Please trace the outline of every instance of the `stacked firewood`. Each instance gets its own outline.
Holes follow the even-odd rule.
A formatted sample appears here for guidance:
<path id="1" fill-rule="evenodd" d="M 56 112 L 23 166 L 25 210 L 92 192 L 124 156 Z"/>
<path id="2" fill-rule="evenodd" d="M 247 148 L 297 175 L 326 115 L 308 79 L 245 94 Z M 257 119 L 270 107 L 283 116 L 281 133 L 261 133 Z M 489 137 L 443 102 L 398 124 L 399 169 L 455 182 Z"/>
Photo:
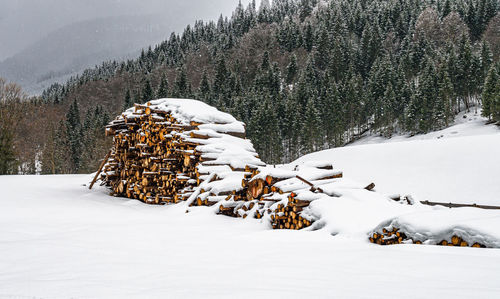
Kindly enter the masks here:
<path id="1" fill-rule="evenodd" d="M 135 106 L 124 113 L 107 126 L 106 134 L 114 137 L 114 145 L 104 167 L 101 179 L 111 190 L 113 195 L 137 199 L 150 204 L 175 203 L 189 199 L 199 185 L 207 179 L 211 182 L 221 180 L 226 172 L 242 173 L 244 165 L 248 162 L 255 167 L 263 164 L 258 157 L 249 141 L 245 137 L 243 125 L 230 116 L 200 102 L 191 100 L 163 99 Z M 205 196 L 202 201 L 207 204 L 220 198 L 227 191 Z M 204 111 L 205 115 L 198 118 L 190 113 L 193 105 Z"/>
<path id="2" fill-rule="evenodd" d="M 266 166 L 258 157 L 250 141 L 245 138 L 244 124 L 237 121 L 231 116 L 201 102 L 192 100 L 162 99 L 135 106 L 126 111 L 107 126 L 106 134 L 114 137 L 114 145 L 106 161 L 101 177 L 102 182 L 110 188 L 112 195 L 137 199 L 150 204 L 166 204 L 187 201 L 188 206 L 215 206 L 219 214 L 235 217 L 263 219 L 276 229 L 299 229 L 310 226 L 316 220 L 301 213 L 312 201 L 324 197 L 336 196 L 327 192 L 320 187 L 331 183 L 342 177 L 342 172 L 333 170 L 332 164 L 318 162 L 297 166 L 293 169 L 286 169 L 273 166 Z"/>
<path id="3" fill-rule="evenodd" d="M 219 214 L 235 217 L 263 219 L 268 219 L 274 229 L 301 229 L 309 226 L 315 221 L 311 217 L 302 215 L 302 211 L 309 206 L 312 201 L 328 195 L 319 187 L 342 177 L 342 172 L 334 171 L 330 163 L 326 165 L 302 167 L 294 170 L 286 170 L 267 166 L 254 169 L 247 167 L 245 175 L 241 182 L 243 189 L 225 198 L 226 200 L 219 204 Z"/>
<path id="4" fill-rule="evenodd" d="M 485 248 L 486 246 L 478 242 L 470 243 L 463 239 L 459 236 L 455 235 L 437 242 L 433 242 L 430 240 L 426 240 L 423 236 L 410 238 L 410 234 L 402 231 L 401 229 L 394 226 L 383 227 L 381 231 L 376 231 L 370 234 L 369 241 L 381 245 L 389 245 L 406 243 L 421 244 L 428 244 L 446 246 L 474 247 L 477 248 Z"/>

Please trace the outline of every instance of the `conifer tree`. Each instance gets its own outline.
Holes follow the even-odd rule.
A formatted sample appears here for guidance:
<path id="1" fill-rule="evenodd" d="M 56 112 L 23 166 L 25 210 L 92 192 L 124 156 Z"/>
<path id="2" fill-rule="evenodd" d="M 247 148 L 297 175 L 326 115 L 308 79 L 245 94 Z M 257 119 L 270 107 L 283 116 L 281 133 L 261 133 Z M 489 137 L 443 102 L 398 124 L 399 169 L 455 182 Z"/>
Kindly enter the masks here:
<path id="1" fill-rule="evenodd" d="M 295 54 L 293 54 L 291 58 L 290 62 L 287 67 L 287 72 L 286 81 L 288 84 L 292 84 L 294 81 L 298 72 L 297 58 Z"/>
<path id="2" fill-rule="evenodd" d="M 15 160 L 16 162 L 13 142 L 13 136 L 10 130 L 4 125 L 0 123 L 0 175 L 10 174 L 15 172 L 14 165 Z"/>
<path id="3" fill-rule="evenodd" d="M 299 17 L 302 23 L 311 13 L 313 8 L 312 5 L 311 0 L 301 0 L 299 6 Z"/>
<path id="4" fill-rule="evenodd" d="M 314 105 L 314 101 L 311 97 L 307 102 L 304 113 L 304 118 L 302 130 L 302 137 L 301 141 L 304 152 L 302 153 L 309 153 L 315 151 L 321 145 L 319 141 L 321 140 L 320 131 L 320 127 L 321 123 L 318 110 Z"/>
<path id="5" fill-rule="evenodd" d="M 144 84 L 142 91 L 142 94 L 141 103 L 145 103 L 154 99 L 154 93 L 150 83 L 149 79 L 147 79 Z"/>
<path id="6" fill-rule="evenodd" d="M 330 58 L 329 52 L 330 46 L 330 42 L 327 29 L 323 27 L 321 29 L 317 39 L 315 50 L 315 59 L 316 65 L 319 70 L 324 70 L 327 68 Z"/>
<path id="7" fill-rule="evenodd" d="M 168 84 L 168 80 L 166 74 L 163 74 L 156 94 L 157 98 L 167 98 L 169 94 L 168 93 L 168 88 L 169 88 Z"/>
<path id="8" fill-rule="evenodd" d="M 200 83 L 199 90 L 198 94 L 199 94 L 200 99 L 210 104 L 212 104 L 211 97 L 211 93 L 210 82 L 209 82 L 207 70 L 204 70 L 202 78 Z"/>
<path id="9" fill-rule="evenodd" d="M 439 91 L 437 101 L 435 114 L 438 120 L 438 128 L 449 125 L 452 120 L 454 115 L 452 107 L 453 106 L 454 98 L 453 86 L 450 78 L 446 70 L 447 69 L 442 68 L 439 73 L 438 84 Z"/>
<path id="10" fill-rule="evenodd" d="M 182 66 L 182 67 L 178 69 L 176 78 L 174 84 L 174 89 L 173 93 L 174 97 L 182 98 L 186 98 L 190 97 L 190 84 L 188 81 L 186 70 L 184 66 Z"/>
<path id="11" fill-rule="evenodd" d="M 123 108 L 124 110 L 129 108 L 133 106 L 133 103 L 130 92 L 130 89 L 127 89 L 126 92 L 124 100 Z"/>
<path id="12" fill-rule="evenodd" d="M 66 137 L 68 141 L 71 159 L 71 170 L 74 172 L 78 172 L 80 165 L 80 160 L 82 149 L 82 128 L 80 120 L 80 114 L 77 102 L 75 101 L 70 105 L 67 115 L 66 113 Z"/>
<path id="13" fill-rule="evenodd" d="M 303 43 L 304 47 L 308 52 L 312 51 L 314 43 L 314 37 L 313 30 L 312 26 L 310 22 L 308 22 L 305 27 L 303 35 Z"/>
<path id="14" fill-rule="evenodd" d="M 500 96 L 498 88 L 498 82 L 500 79 L 495 65 L 492 65 L 489 70 L 484 86 L 482 94 L 482 115 L 490 119 L 494 116 L 496 107 L 496 102 L 498 101 L 498 97 Z"/>
<path id="15" fill-rule="evenodd" d="M 213 84 L 213 90 L 214 94 L 219 95 L 223 95 L 225 91 L 225 88 L 226 82 L 229 76 L 228 73 L 226 66 L 225 57 L 221 56 L 218 61 L 217 64 L 215 72 L 215 78 Z"/>
<path id="16" fill-rule="evenodd" d="M 270 66 L 270 61 L 269 52 L 267 51 L 265 51 L 263 55 L 261 66 L 261 70 L 265 71 L 269 70 Z"/>

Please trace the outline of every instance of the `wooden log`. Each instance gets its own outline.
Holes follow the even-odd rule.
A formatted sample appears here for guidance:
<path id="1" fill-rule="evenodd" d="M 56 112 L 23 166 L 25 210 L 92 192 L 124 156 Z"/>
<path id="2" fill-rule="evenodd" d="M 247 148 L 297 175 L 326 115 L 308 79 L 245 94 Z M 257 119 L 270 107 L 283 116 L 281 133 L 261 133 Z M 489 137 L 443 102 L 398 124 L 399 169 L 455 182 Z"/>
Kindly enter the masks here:
<path id="1" fill-rule="evenodd" d="M 250 181 L 248 188 L 247 195 L 248 200 L 257 199 L 263 194 L 264 184 L 264 180 L 260 179 L 255 179 L 257 180 Z"/>
<path id="2" fill-rule="evenodd" d="M 484 209 L 500 209 L 500 206 L 485 205 L 469 204 L 462 204 L 454 203 L 432 202 L 425 200 L 427 201 L 421 201 L 419 202 L 425 205 L 435 206 L 438 205 L 447 207 L 451 208 L 468 207 Z"/>
<path id="3" fill-rule="evenodd" d="M 96 181 L 98 177 L 102 170 L 102 169 L 110 156 L 112 152 L 111 150 L 110 150 L 105 157 L 101 164 L 89 187 L 89 189 L 93 189 L 92 188 Z"/>
<path id="4" fill-rule="evenodd" d="M 364 188 L 365 189 L 369 191 L 371 191 L 375 188 L 375 184 L 373 182 L 371 183 Z"/>
<path id="5" fill-rule="evenodd" d="M 316 187 L 310 182 L 303 178 L 298 175 L 295 177 L 297 178 L 305 183 L 310 186 L 311 186 L 311 191 L 314 192 L 319 191 L 317 192 L 324 193 L 324 192 L 321 188 L 317 187 Z"/>

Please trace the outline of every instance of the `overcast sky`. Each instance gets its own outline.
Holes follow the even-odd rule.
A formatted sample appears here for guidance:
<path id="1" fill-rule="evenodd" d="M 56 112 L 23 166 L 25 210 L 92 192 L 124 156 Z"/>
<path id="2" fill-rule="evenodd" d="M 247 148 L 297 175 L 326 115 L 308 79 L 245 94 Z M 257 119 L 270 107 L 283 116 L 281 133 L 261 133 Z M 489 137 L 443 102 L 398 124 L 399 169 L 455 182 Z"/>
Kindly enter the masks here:
<path id="1" fill-rule="evenodd" d="M 108 16 L 161 14 L 168 18 L 173 18 L 180 12 L 187 15 L 191 22 L 197 19 L 216 19 L 220 13 L 226 16 L 231 14 L 239 0 L 0 0 L 0 61 L 15 54 L 54 30 L 75 22 Z M 245 6 L 251 0 L 241 0 Z"/>

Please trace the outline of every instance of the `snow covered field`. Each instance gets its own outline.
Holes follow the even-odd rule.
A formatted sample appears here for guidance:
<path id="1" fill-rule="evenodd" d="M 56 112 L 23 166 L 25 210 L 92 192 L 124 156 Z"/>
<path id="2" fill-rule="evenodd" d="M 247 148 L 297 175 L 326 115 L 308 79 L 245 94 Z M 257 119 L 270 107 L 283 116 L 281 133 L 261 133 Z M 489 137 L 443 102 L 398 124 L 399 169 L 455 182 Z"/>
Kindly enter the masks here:
<path id="1" fill-rule="evenodd" d="M 350 146 L 313 153 L 300 158 L 297 162 L 305 161 L 324 160 L 332 161 L 335 168 L 343 171 L 346 177 L 355 179 L 361 182 L 375 182 L 377 191 L 387 194 L 410 194 L 417 199 L 439 202 L 472 203 L 488 205 L 500 205 L 500 129 L 494 125 L 485 125 L 486 120 L 470 113 L 466 119 L 462 118 L 462 113 L 457 119 L 458 124 L 443 130 L 412 137 L 397 136 L 390 139 L 384 139 L 380 137 L 367 137 L 362 139 Z"/>
<path id="2" fill-rule="evenodd" d="M 350 191 L 333 204 L 320 199 L 312 204 L 313 208 L 324 211 L 328 222 L 323 229 L 315 231 L 283 231 L 271 230 L 257 220 L 215 216 L 209 207 L 193 208 L 188 214 L 183 204 L 172 206 L 149 206 L 136 201 L 110 197 L 104 188 L 87 189 L 88 175 L 67 176 L 4 176 L 0 178 L 0 298 L 222 298 L 253 298 L 257 297 L 300 298 L 491 298 L 500 298 L 500 249 L 485 249 L 414 245 L 377 246 L 368 242 L 366 232 L 386 219 L 368 201 L 383 201 L 376 192 L 362 201 L 349 200 L 362 198 L 365 191 Z M 422 136 L 379 144 L 356 145 L 313 154 L 299 160 L 330 159 L 336 168 L 344 171 L 345 178 L 363 183 L 375 182 L 377 191 L 388 194 L 396 193 L 411 194 L 422 200 L 491 204 L 500 205 L 499 156 L 500 136 L 496 127 L 480 127 L 473 133 L 466 135 L 480 120 L 449 128 L 460 133 Z M 457 209 L 470 218 L 490 219 L 499 224 L 500 212 L 469 209 Z M 391 204 L 390 208 L 404 213 L 408 206 Z M 423 208 L 431 212 L 448 213 L 448 209 Z M 487 233 L 500 234 L 500 229 L 490 226 Z"/>

